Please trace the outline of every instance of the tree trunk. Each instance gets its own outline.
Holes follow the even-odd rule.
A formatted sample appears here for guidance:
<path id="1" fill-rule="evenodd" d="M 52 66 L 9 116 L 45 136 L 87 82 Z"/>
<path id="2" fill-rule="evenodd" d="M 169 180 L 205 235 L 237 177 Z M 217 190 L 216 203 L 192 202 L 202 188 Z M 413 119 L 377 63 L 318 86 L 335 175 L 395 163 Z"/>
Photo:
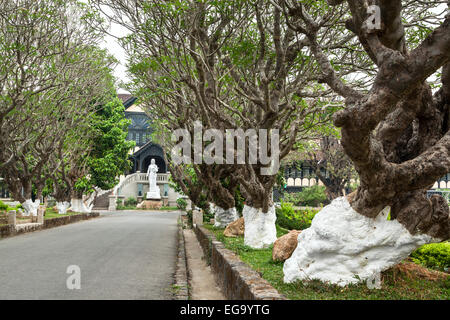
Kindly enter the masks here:
<path id="1" fill-rule="evenodd" d="M 235 191 L 237 187 L 237 183 L 229 171 L 229 166 L 217 165 L 212 166 L 210 165 L 201 165 L 199 171 L 197 171 L 197 175 L 205 186 L 207 186 L 208 195 L 208 199 L 212 205 L 210 206 L 210 210 L 214 215 L 215 222 L 214 227 L 225 228 L 228 224 L 237 220 L 239 216 L 235 207 Z"/>
<path id="2" fill-rule="evenodd" d="M 258 249 L 267 248 L 275 242 L 277 238 L 276 227 L 275 223 L 276 219 L 275 207 L 273 205 L 265 212 L 260 208 L 256 208 L 246 205 L 243 207 L 243 214 L 245 226 L 244 237 L 244 244 L 250 247 Z"/>
<path id="3" fill-rule="evenodd" d="M 324 81 L 336 92 L 345 98 L 346 107 L 334 114 L 334 124 L 341 129 L 343 149 L 353 162 L 360 177 L 361 184 L 355 193 L 347 197 L 338 198 L 316 215 L 311 226 L 300 235 L 298 246 L 284 267 L 285 281 L 290 282 L 300 279 L 318 279 L 341 285 L 362 281 L 395 265 L 405 258 L 416 248 L 426 243 L 443 241 L 450 238 L 450 226 L 449 207 L 441 196 L 426 197 L 426 192 L 437 180 L 450 171 L 449 93 L 450 89 L 450 15 L 418 46 L 408 53 L 402 17 L 402 2 L 398 0 L 380 0 L 377 4 L 381 7 L 382 29 L 375 32 L 367 27 L 367 6 L 360 1 L 347 0 L 353 18 L 346 24 L 356 35 L 367 54 L 373 61 L 378 73 L 371 88 L 366 92 L 358 92 L 343 82 L 333 69 L 318 40 L 318 29 L 313 29 L 311 20 L 306 19 L 302 11 L 292 13 L 305 23 L 312 51 L 325 76 Z M 443 66 L 442 87 L 434 96 L 426 80 Z M 391 220 L 386 220 L 390 208 Z"/>
<path id="4" fill-rule="evenodd" d="M 71 204 L 71 203 L 66 201 L 60 202 L 62 201 L 57 201 L 56 203 L 56 207 L 58 211 L 59 214 L 66 214 L 68 209 L 70 208 Z"/>
<path id="5" fill-rule="evenodd" d="M 341 179 L 336 177 L 324 178 L 319 177 L 320 181 L 325 185 L 327 198 L 330 202 L 335 199 L 339 197 L 344 195 L 344 188 L 347 182 Z"/>
<path id="6" fill-rule="evenodd" d="M 391 217 L 402 223 L 411 234 L 426 233 L 435 238 L 445 240 L 450 237 L 450 224 L 448 206 L 442 206 L 444 199 L 438 200 L 439 196 L 435 196 L 434 200 L 426 198 L 426 191 L 442 176 L 447 173 L 446 163 L 449 159 L 442 161 L 436 153 L 444 157 L 449 154 L 449 149 L 439 148 L 430 152 L 430 148 L 446 138 L 445 133 L 448 137 L 448 120 L 445 119 L 448 106 L 444 109 L 442 105 L 433 103 L 430 86 L 424 84 L 400 103 L 400 109 L 404 110 L 408 106 L 408 112 L 394 112 L 386 120 L 381 122 L 375 134 L 376 138 L 369 149 L 374 150 L 369 158 L 369 162 L 354 161 L 360 175 L 361 184 L 351 204 L 356 211 L 368 217 L 376 217 L 385 206 L 391 206 Z M 356 154 L 354 147 L 348 140 L 355 140 L 355 137 L 348 129 L 344 128 L 346 138 L 344 144 L 348 148 L 350 153 Z"/>
<path id="7" fill-rule="evenodd" d="M 63 185 L 65 184 L 64 182 L 60 183 L 56 183 L 56 181 L 53 185 L 53 189 L 54 191 L 53 195 L 57 202 L 70 202 L 71 197 L 71 193 L 70 188 L 69 188 Z"/>
<path id="8" fill-rule="evenodd" d="M 36 199 L 33 203 L 32 199 L 28 199 L 21 203 L 21 204 L 24 209 L 24 216 L 37 216 L 37 211 L 39 207 L 40 203 L 40 199 Z"/>
<path id="9" fill-rule="evenodd" d="M 210 211 L 215 214 L 214 215 L 214 226 L 218 228 L 224 228 L 228 226 L 228 224 L 229 224 L 239 219 L 239 216 L 235 207 L 225 209 L 216 205 L 212 203 L 210 203 Z"/>
<path id="10" fill-rule="evenodd" d="M 248 173 L 249 169 L 244 167 L 241 182 L 241 191 L 246 199 L 242 214 L 243 214 L 245 226 L 244 239 L 244 244 L 256 249 L 265 248 L 273 244 L 277 239 L 275 222 L 276 220 L 275 208 L 273 202 L 273 186 L 275 183 L 276 176 L 261 176 Z M 248 177 L 254 177 L 249 180 Z"/>
<path id="11" fill-rule="evenodd" d="M 431 236 L 424 234 L 412 235 L 403 225 L 396 220 L 387 220 L 389 211 L 388 207 L 375 218 L 368 218 L 355 211 L 350 205 L 346 197 L 341 197 L 336 199 L 329 205 L 325 207 L 316 215 L 310 228 L 303 230 L 298 239 L 298 245 L 291 257 L 287 259 L 283 267 L 284 281 L 290 283 L 299 280 L 307 280 L 316 279 L 341 286 L 358 283 L 370 279 L 381 272 L 399 263 L 410 255 L 412 249 L 433 241 Z"/>
<path id="12" fill-rule="evenodd" d="M 83 199 L 83 192 L 75 190 L 72 191 L 71 202 L 71 211 L 82 213 L 90 213 L 92 210 L 93 205 L 87 207 Z"/>
<path id="13" fill-rule="evenodd" d="M 92 210 L 92 206 L 88 207 L 86 205 L 82 198 L 72 198 L 71 201 L 71 211 L 77 212 L 80 213 L 90 213 Z"/>

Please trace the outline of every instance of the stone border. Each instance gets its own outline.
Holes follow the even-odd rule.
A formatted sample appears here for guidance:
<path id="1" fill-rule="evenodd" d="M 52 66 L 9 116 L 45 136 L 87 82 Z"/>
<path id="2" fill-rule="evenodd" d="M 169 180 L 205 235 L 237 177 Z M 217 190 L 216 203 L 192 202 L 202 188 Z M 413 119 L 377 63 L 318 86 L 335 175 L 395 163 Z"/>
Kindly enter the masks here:
<path id="1" fill-rule="evenodd" d="M 23 227 L 17 230 L 13 225 L 6 225 L 0 227 L 0 239 L 3 238 L 19 235 L 25 233 L 52 228 L 85 220 L 101 216 L 99 212 L 91 212 L 93 213 L 86 214 L 86 213 L 67 216 L 58 217 L 50 219 L 45 219 L 43 224 L 35 224 L 25 227 Z"/>
<path id="2" fill-rule="evenodd" d="M 178 221 L 178 241 L 176 269 L 174 277 L 174 282 L 173 286 L 174 292 L 174 300 L 189 300 L 190 296 L 188 278 L 188 272 L 186 252 L 185 246 L 185 242 L 183 230 L 183 223 L 180 215 Z"/>
<path id="3" fill-rule="evenodd" d="M 194 231 L 200 244 L 204 251 L 205 256 L 211 267 L 217 281 L 227 299 L 234 300 L 288 300 L 274 288 L 254 270 L 245 263 L 241 261 L 237 255 L 230 250 L 226 249 L 223 243 L 219 242 L 210 231 L 200 226 L 195 226 Z"/>

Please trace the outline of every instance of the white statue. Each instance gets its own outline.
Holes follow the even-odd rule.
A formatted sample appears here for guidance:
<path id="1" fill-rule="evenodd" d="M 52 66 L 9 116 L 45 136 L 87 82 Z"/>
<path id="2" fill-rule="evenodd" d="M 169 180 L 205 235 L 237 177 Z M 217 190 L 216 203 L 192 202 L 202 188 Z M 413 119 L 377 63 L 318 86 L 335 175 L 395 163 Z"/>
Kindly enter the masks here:
<path id="1" fill-rule="evenodd" d="M 149 199 L 161 199 L 160 192 L 160 190 L 156 183 L 157 179 L 158 166 L 155 164 L 155 160 L 151 158 L 151 163 L 148 168 L 147 175 L 147 176 L 149 180 L 149 192 L 147 192 L 147 194 L 146 198 Z"/>

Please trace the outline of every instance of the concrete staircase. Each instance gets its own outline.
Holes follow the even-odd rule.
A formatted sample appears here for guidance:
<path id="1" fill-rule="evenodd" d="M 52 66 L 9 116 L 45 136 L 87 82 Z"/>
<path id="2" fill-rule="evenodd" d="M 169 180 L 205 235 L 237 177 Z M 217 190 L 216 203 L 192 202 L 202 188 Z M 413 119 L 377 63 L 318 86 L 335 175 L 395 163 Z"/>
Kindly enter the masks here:
<path id="1" fill-rule="evenodd" d="M 112 191 L 108 192 L 99 196 L 100 197 L 95 198 L 94 203 L 93 210 L 108 210 L 109 204 L 109 197 L 112 193 Z"/>

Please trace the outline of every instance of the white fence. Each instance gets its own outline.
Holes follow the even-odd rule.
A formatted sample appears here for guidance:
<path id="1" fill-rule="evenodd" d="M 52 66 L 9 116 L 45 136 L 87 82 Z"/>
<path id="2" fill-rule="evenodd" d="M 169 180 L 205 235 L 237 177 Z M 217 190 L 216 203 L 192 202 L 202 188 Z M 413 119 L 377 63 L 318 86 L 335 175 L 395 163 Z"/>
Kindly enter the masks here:
<path id="1" fill-rule="evenodd" d="M 114 188 L 113 195 L 120 195 L 123 188 L 132 183 L 148 183 L 147 173 L 135 173 L 125 177 L 125 179 L 123 180 Z M 164 184 L 169 182 L 169 175 L 168 173 L 164 174 L 159 174 L 158 172 L 157 177 L 157 184 Z"/>

